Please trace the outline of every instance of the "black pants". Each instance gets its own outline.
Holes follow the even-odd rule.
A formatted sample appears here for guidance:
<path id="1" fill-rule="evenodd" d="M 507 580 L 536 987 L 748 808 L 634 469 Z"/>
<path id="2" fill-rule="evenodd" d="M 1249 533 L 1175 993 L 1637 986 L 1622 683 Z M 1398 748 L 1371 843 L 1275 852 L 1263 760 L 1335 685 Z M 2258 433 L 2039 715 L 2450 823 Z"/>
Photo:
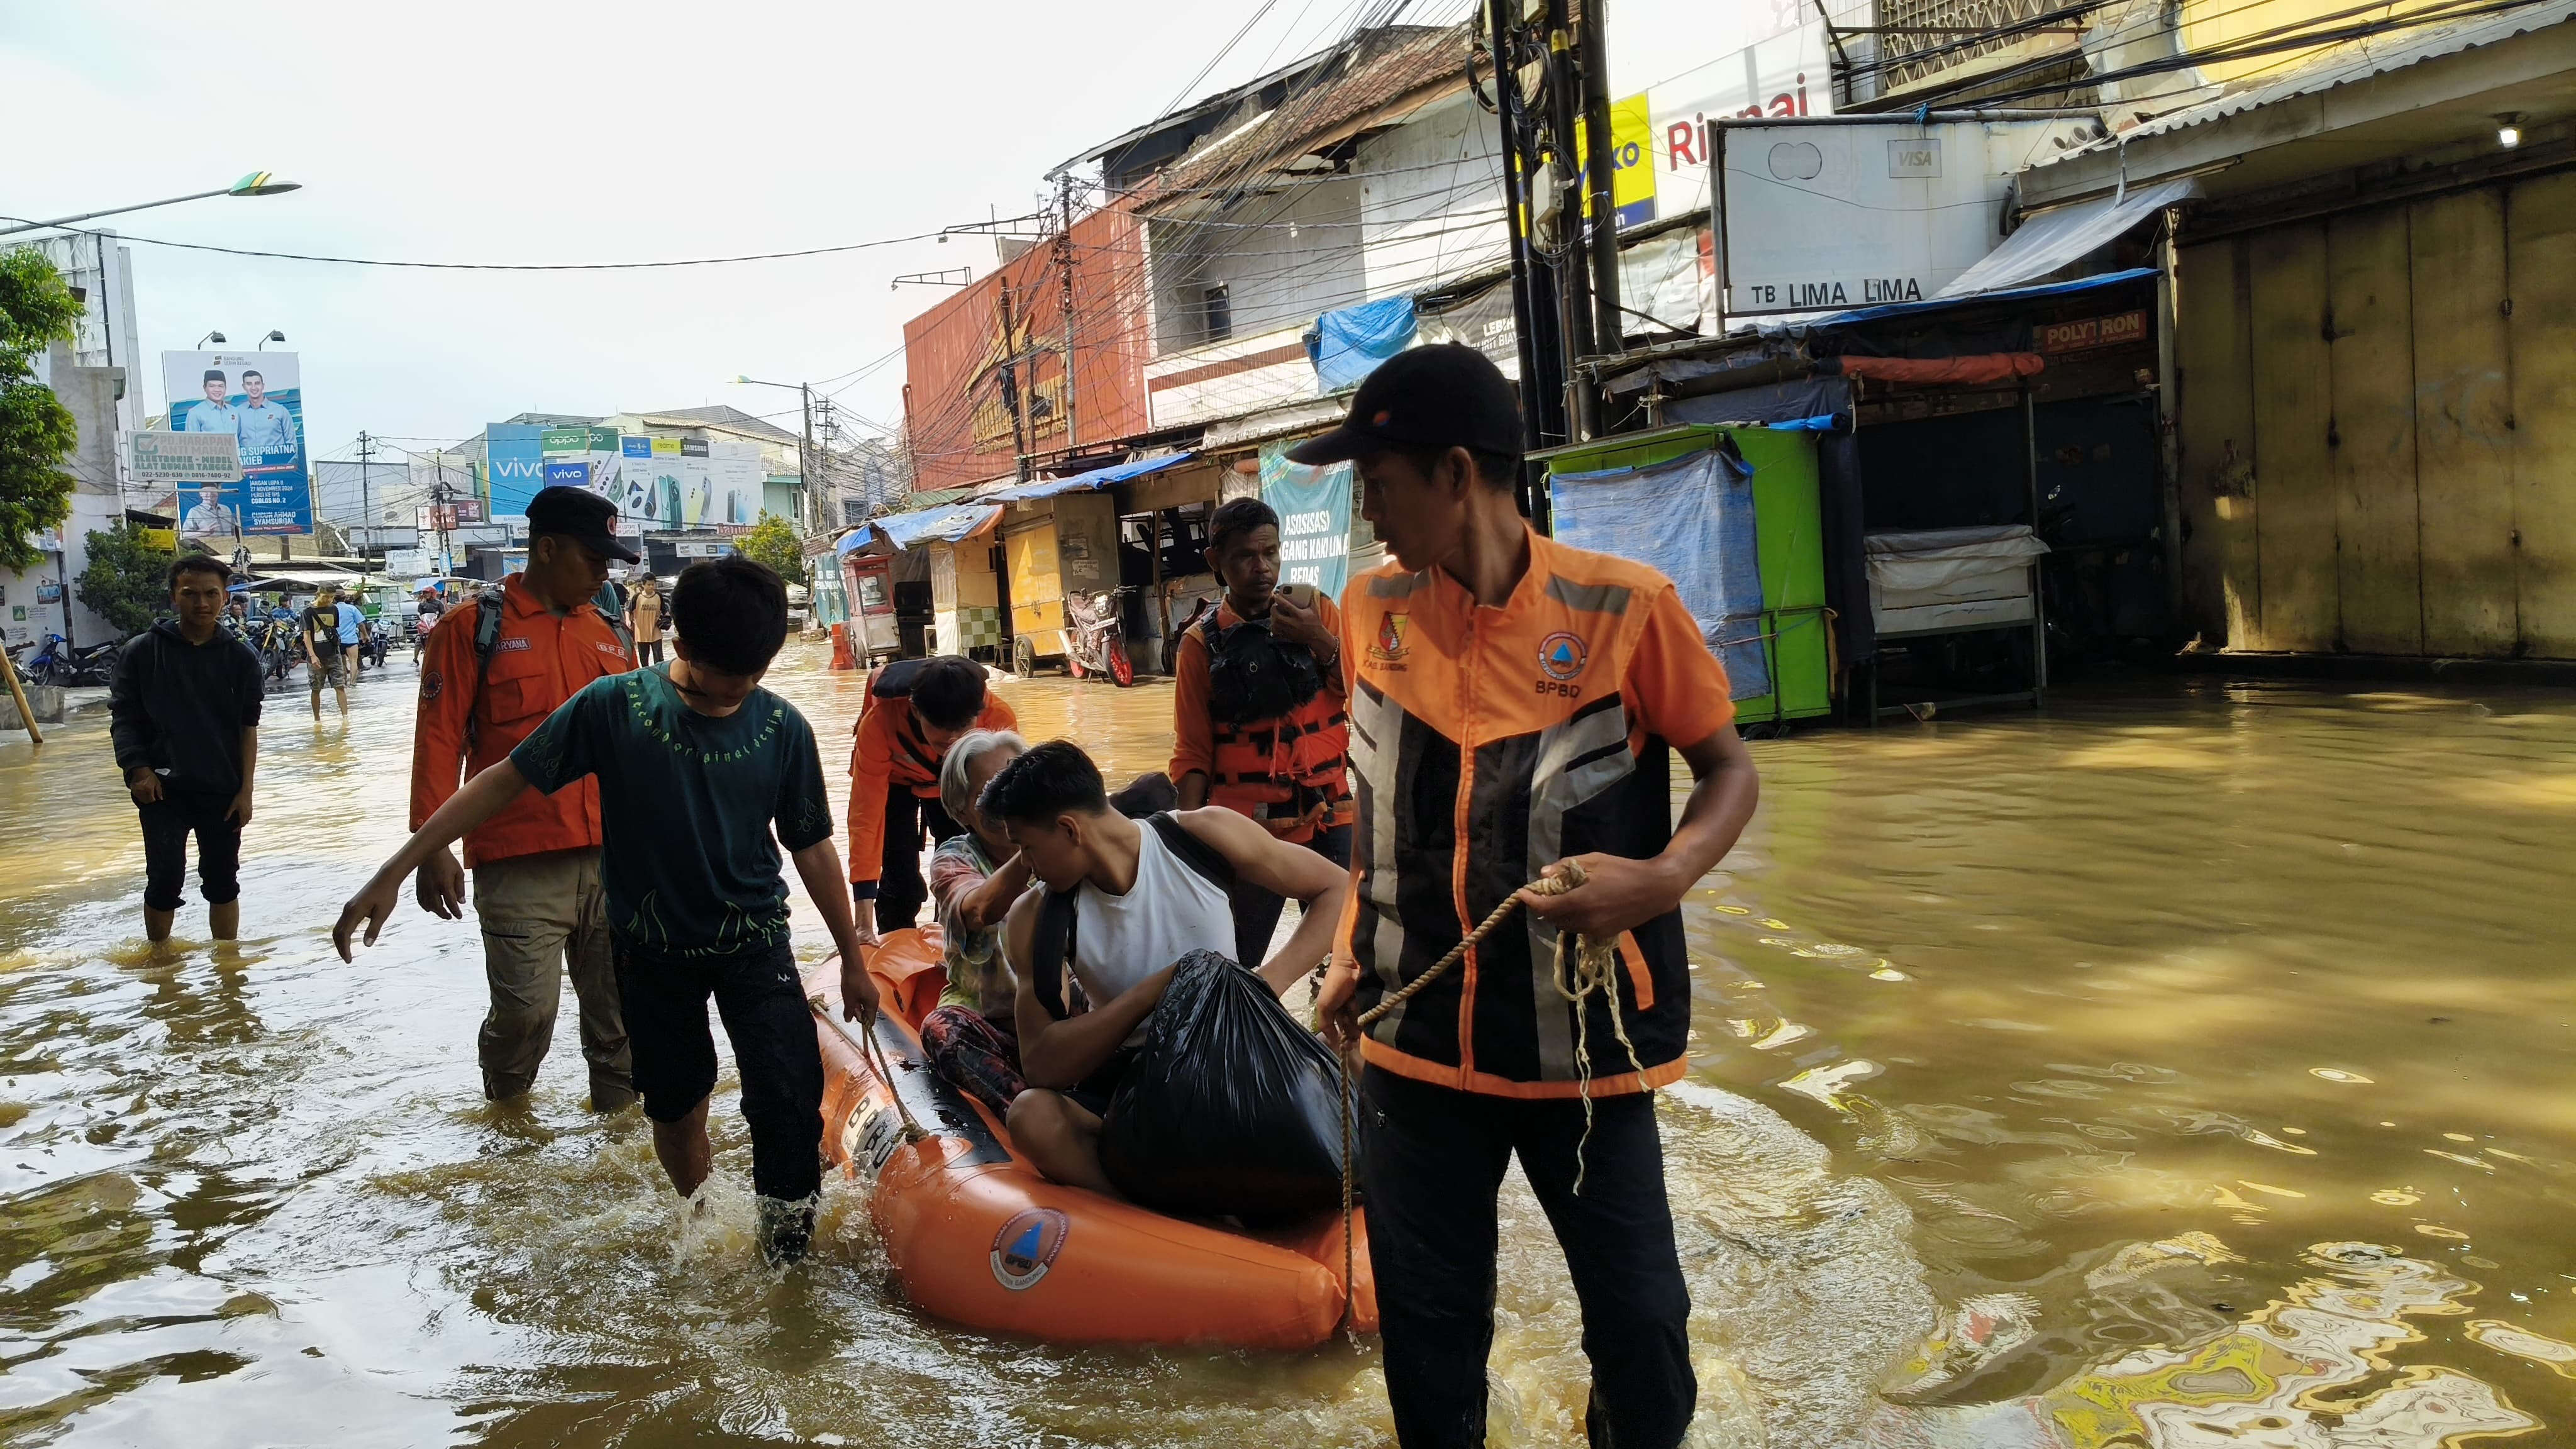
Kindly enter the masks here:
<path id="1" fill-rule="evenodd" d="M 651 667 L 663 661 L 663 643 L 658 639 L 648 641 L 637 641 L 636 648 L 639 667 Z"/>
<path id="2" fill-rule="evenodd" d="M 1239 878 L 1230 891 L 1230 903 L 1235 932 L 1237 962 L 1257 969 L 1266 958 L 1267 950 L 1285 905 L 1283 896 Z M 1346 824 L 1318 831 L 1305 846 L 1338 866 L 1347 868 L 1351 858 L 1353 826 Z"/>
<path id="3" fill-rule="evenodd" d="M 819 1192 L 824 1076 L 816 1032 L 791 949 L 783 943 L 730 956 L 687 958 L 654 956 L 619 943 L 614 947 L 619 991 L 631 1051 L 633 1080 L 651 1120 L 668 1125 L 684 1117 L 711 1093 L 717 1078 L 717 1061 L 706 1009 L 711 994 L 734 1052 L 742 1082 L 741 1109 L 752 1137 L 754 1190 L 764 1197 L 797 1202 Z"/>
<path id="4" fill-rule="evenodd" d="M 1381 1321 L 1387 1388 L 1400 1443 L 1407 1449 L 1447 1449 L 1486 1443 L 1487 1376 L 1496 1288 L 1497 1192 L 1515 1151 L 1565 1254 L 1584 1317 L 1583 1343 L 1594 1377 L 1586 1419 L 1594 1449 L 1669 1449 L 1680 1442 L 1695 1408 L 1696 1384 L 1687 1345 L 1688 1293 L 1678 1264 L 1651 1093 L 1596 1098 L 1582 1193 L 1572 1192 L 1584 1113 L 1577 1099 L 1526 1100 L 1462 1093 L 1367 1067 L 1361 1080 L 1361 1176 Z"/>
<path id="5" fill-rule="evenodd" d="M 145 849 L 147 877 L 144 901 L 149 909 L 174 912 L 182 903 L 188 838 L 192 832 L 197 840 L 199 874 L 203 896 L 209 905 L 227 904 L 239 898 L 238 872 L 241 826 L 226 817 L 232 806 L 232 796 L 165 794 L 162 799 L 138 806 Z"/>
<path id="6" fill-rule="evenodd" d="M 907 784 L 889 784 L 885 808 L 881 871 L 875 903 L 877 930 L 882 934 L 914 926 L 929 893 L 919 864 L 925 830 L 934 845 L 961 833 L 962 827 L 950 819 L 938 800 L 916 797 Z"/>

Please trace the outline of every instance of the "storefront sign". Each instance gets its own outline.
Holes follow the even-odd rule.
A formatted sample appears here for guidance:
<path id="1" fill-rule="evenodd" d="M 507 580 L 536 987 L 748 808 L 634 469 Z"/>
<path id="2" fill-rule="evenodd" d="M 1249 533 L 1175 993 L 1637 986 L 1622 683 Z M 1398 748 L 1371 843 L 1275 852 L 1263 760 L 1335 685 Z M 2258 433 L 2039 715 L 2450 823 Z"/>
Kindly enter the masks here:
<path id="1" fill-rule="evenodd" d="M 132 481 L 145 483 L 238 482 L 243 476 L 237 435 L 227 432 L 188 433 L 141 429 L 129 433 L 129 475 Z"/>
<path id="2" fill-rule="evenodd" d="M 1280 517 L 1280 583 L 1311 585 L 1328 597 L 1338 598 L 1347 581 L 1353 469 L 1348 462 L 1318 468 L 1292 462 L 1285 456 L 1290 443 L 1273 443 L 1260 450 L 1261 497 Z"/>
<path id="3" fill-rule="evenodd" d="M 2142 342 L 2147 337 L 2146 314 L 2142 309 L 2109 316 L 2041 325 L 2037 330 L 2036 351 L 2050 355 L 2083 351 Z"/>

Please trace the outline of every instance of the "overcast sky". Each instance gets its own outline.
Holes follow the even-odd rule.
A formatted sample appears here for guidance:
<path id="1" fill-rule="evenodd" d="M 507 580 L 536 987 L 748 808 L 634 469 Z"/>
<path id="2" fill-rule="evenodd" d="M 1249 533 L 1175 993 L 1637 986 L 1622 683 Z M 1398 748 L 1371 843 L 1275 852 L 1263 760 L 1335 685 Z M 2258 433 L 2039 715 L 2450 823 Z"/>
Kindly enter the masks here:
<path id="1" fill-rule="evenodd" d="M 904 236 L 1031 209 L 1053 164 L 1157 115 L 1249 19 L 1262 18 L 1191 94 L 1247 79 L 1340 35 L 1357 0 L 1110 0 L 1080 9 L 1013 1 L 570 5 L 559 0 L 450 0 L 434 7 L 281 0 L 241 8 L 125 0 L 125 4 L 0 4 L 0 71 L 16 139 L 0 182 L 0 213 L 43 218 L 212 188 L 264 167 L 306 189 L 266 199 L 218 198 L 96 222 L 140 237 L 379 259 L 545 263 L 649 260 L 783 250 Z M 315 456 L 341 457 L 360 429 L 415 447 L 524 411 L 587 413 L 722 402 L 794 421 L 794 394 L 729 384 L 738 372 L 785 382 L 828 379 L 856 417 L 893 425 L 901 416 L 902 359 L 851 378 L 899 347 L 901 322 L 944 294 L 888 282 L 898 273 L 993 262 L 989 245 L 925 241 L 792 261 L 623 273 L 446 273 L 263 260 L 135 245 L 136 297 L 151 407 L 165 406 L 156 355 L 220 329 L 237 349 L 278 328 L 300 356 Z M 1625 0 L 1612 11 L 1615 85 L 1638 88 L 1673 66 L 1674 25 L 1708 26 L 1706 3 Z M 1465 13 L 1465 0 L 1417 0 L 1405 20 L 1446 21 Z"/>

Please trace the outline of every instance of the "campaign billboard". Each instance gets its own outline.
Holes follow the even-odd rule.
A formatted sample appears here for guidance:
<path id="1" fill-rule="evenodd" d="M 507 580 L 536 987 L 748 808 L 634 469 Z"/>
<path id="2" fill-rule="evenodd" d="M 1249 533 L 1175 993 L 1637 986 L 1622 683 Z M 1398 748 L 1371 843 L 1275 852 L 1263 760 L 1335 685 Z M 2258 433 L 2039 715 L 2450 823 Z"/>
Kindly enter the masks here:
<path id="1" fill-rule="evenodd" d="M 170 399 L 168 431 L 195 434 L 227 434 L 234 438 L 242 474 L 236 483 L 216 477 L 178 481 L 181 534 L 200 539 L 313 533 L 313 513 L 308 442 L 303 421 L 299 357 L 293 353 L 184 352 L 163 352 L 165 394 Z"/>

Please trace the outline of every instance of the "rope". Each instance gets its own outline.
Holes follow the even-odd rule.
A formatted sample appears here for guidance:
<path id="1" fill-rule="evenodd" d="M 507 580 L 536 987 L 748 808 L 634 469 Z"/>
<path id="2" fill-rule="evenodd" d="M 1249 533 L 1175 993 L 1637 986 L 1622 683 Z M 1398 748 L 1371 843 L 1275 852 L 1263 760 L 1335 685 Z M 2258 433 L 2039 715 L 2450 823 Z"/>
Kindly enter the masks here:
<path id="1" fill-rule="evenodd" d="M 1498 928 L 1522 902 L 1515 891 L 1434 965 L 1357 1017 L 1359 1030 L 1343 1045 L 1341 1094 L 1344 1323 L 1348 1324 L 1355 1297 L 1355 1085 L 1359 1067 L 1358 1036 L 1454 967 L 1470 949 Z M 1585 1176 L 1584 1156 L 1593 1122 L 1592 1079 L 1585 998 L 1598 992 L 1609 1004 L 1614 1031 L 1634 1070 L 1641 1070 L 1617 1004 L 1616 983 L 1620 962 L 1615 938 L 1608 942 L 1577 936 L 1570 975 L 1561 949 L 1550 979 L 1560 998 L 1575 1008 L 1577 1087 L 1586 1122 L 1577 1146 L 1577 1170 L 1573 1190 L 1580 1194 Z M 1555 875 L 1536 878 L 1524 888 L 1535 896 L 1556 896 L 1571 892 L 1587 882 L 1582 868 L 1569 858 Z"/>
<path id="2" fill-rule="evenodd" d="M 898 1088 L 872 1027 L 869 1023 L 856 1032 L 840 1027 L 845 1037 L 854 1037 L 860 1046 L 865 1061 L 886 1087 L 899 1115 L 906 1144 L 916 1144 L 931 1136 L 915 1119 Z M 828 1005 L 820 995 L 808 998 L 827 1020 L 831 1019 Z M 840 956 L 836 950 L 820 964 L 828 964 Z"/>

